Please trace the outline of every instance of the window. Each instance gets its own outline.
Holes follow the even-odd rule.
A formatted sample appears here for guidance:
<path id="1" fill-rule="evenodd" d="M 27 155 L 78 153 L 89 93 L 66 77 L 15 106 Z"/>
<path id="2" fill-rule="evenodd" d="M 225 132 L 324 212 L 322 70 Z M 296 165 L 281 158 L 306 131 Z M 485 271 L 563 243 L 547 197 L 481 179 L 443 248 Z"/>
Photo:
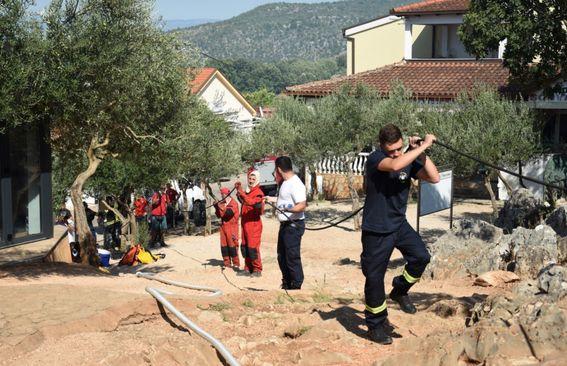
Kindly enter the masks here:
<path id="1" fill-rule="evenodd" d="M 9 149 L 9 155 L 11 170 L 12 232 L 15 239 L 24 237 L 30 235 L 41 233 L 41 205 L 40 201 L 41 187 L 41 168 L 39 154 L 39 136 L 37 126 L 26 130 L 22 129 L 14 130 L 9 133 L 10 148 Z"/>
<path id="2" fill-rule="evenodd" d="M 467 52 L 464 45 L 457 34 L 458 30 L 459 24 L 449 24 L 447 25 L 435 25 L 433 32 L 433 49 L 434 47 L 433 56 L 435 58 L 476 58 Z M 489 58 L 496 58 L 498 54 L 498 50 L 493 50 L 486 56 Z"/>
<path id="3" fill-rule="evenodd" d="M 47 129 L 40 125 L 15 128 L 0 136 L 0 246 L 8 246 L 50 237 L 52 233 L 51 192 L 50 160 L 50 152 L 46 137 Z"/>

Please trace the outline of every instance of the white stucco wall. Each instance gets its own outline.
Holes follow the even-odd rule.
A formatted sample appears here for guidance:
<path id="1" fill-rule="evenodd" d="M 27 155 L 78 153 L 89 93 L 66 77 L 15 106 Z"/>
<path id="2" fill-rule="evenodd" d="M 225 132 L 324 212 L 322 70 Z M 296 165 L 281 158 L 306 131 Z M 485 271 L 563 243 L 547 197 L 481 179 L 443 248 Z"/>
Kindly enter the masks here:
<path id="1" fill-rule="evenodd" d="M 214 113 L 223 114 L 229 119 L 233 119 L 235 116 L 238 121 L 252 121 L 253 116 L 218 78 L 215 76 L 211 82 L 207 85 L 200 95 L 201 98 L 207 103 L 209 107 Z"/>

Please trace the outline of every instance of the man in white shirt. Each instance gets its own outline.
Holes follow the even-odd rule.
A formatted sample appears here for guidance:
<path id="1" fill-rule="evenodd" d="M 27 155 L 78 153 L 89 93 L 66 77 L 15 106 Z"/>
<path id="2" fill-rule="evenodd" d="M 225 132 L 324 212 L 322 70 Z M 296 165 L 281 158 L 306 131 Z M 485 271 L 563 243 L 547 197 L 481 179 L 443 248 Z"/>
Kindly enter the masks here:
<path id="1" fill-rule="evenodd" d="M 279 210 L 285 213 L 278 211 L 278 217 L 280 224 L 277 249 L 279 266 L 282 273 L 282 288 L 290 290 L 300 289 L 304 279 L 300 253 L 301 239 L 305 231 L 304 212 L 307 206 L 306 199 L 306 188 L 297 175 L 293 171 L 291 159 L 285 155 L 277 158 L 275 162 L 276 170 L 276 177 L 278 181 L 284 180 L 279 189 L 278 197 L 267 197 L 268 201 L 276 204 Z"/>
<path id="2" fill-rule="evenodd" d="M 193 211 L 193 207 L 194 201 L 200 200 L 204 201 L 205 199 L 204 194 L 200 187 L 196 185 L 195 185 L 191 182 L 189 182 L 188 187 L 186 190 L 187 204 L 187 209 L 190 213 L 191 212 Z"/>

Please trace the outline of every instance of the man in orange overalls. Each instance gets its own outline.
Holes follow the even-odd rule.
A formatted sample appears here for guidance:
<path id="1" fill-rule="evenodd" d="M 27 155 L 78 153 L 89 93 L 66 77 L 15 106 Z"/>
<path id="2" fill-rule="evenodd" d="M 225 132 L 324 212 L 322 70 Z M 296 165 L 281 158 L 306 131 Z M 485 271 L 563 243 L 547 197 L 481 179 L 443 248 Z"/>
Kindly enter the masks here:
<path id="1" fill-rule="evenodd" d="M 235 183 L 235 187 L 237 190 L 237 196 L 242 205 L 242 218 L 241 222 L 242 228 L 242 237 L 241 248 L 242 254 L 245 259 L 245 271 L 256 277 L 261 277 L 262 267 L 260 252 L 260 248 L 262 229 L 263 228 L 261 219 L 264 209 L 264 194 L 259 186 L 260 178 L 259 172 L 255 170 L 251 170 L 248 174 L 248 187 L 246 191 L 242 189 L 240 181 Z"/>
<path id="2" fill-rule="evenodd" d="M 239 210 L 237 202 L 230 197 L 230 189 L 223 187 L 220 191 L 222 196 L 222 200 L 214 204 L 216 216 L 221 219 L 220 235 L 221 247 L 221 252 L 225 268 L 226 267 L 232 267 L 235 271 L 239 271 L 239 264 L 238 248 L 239 242 L 238 238 L 239 232 L 239 227 L 238 223 L 239 215 Z"/>

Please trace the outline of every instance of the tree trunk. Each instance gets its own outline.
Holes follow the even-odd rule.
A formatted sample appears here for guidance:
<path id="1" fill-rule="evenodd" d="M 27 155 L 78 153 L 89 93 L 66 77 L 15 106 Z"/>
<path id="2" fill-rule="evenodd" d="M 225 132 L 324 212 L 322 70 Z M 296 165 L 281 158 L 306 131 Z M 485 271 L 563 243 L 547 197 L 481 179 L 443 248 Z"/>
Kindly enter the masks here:
<path id="1" fill-rule="evenodd" d="M 201 188 L 204 193 L 206 202 L 205 215 L 206 219 L 204 233 L 203 231 L 204 236 L 207 236 L 212 234 L 212 228 L 211 221 L 210 208 L 207 208 L 212 204 L 211 195 L 212 193 L 210 187 L 207 182 L 201 182 Z M 208 188 L 208 194 L 206 193 Z"/>
<path id="2" fill-rule="evenodd" d="M 103 148 L 108 145 L 109 141 L 108 135 L 101 144 L 98 140 L 98 135 L 91 139 L 90 145 L 86 153 L 88 158 L 89 163 L 86 170 L 82 172 L 77 176 L 70 189 L 71 199 L 74 207 L 76 232 L 80 246 L 81 256 L 81 260 L 83 264 L 89 264 L 95 266 L 100 266 L 100 261 L 98 255 L 96 241 L 89 228 L 83 203 L 83 187 L 85 183 L 95 172 L 106 154 L 106 152 Z"/>
<path id="3" fill-rule="evenodd" d="M 311 176 L 311 187 L 312 195 L 314 200 L 319 200 L 320 191 L 318 186 L 317 179 L 317 174 L 316 169 L 314 166 L 312 171 L 310 168 L 309 172 Z"/>
<path id="4" fill-rule="evenodd" d="M 492 207 L 493 207 L 493 212 L 492 216 L 493 218 L 493 222 L 496 218 L 498 213 L 498 209 L 495 195 L 491 185 L 490 178 L 490 173 L 485 175 L 484 180 L 485 187 L 490 195 Z"/>
<path id="5" fill-rule="evenodd" d="M 346 164 L 347 172 L 347 182 L 350 196 L 352 200 L 352 212 L 357 211 L 360 207 L 360 202 L 358 193 L 355 187 L 355 181 L 354 183 L 355 178 L 354 173 L 351 166 L 352 159 L 347 159 Z M 354 229 L 357 231 L 361 231 L 361 215 L 359 211 L 353 218 Z"/>
<path id="6" fill-rule="evenodd" d="M 512 194 L 513 191 L 511 186 L 507 180 L 503 177 L 502 173 L 498 170 L 496 170 L 496 172 L 499 178 L 503 183 L 505 187 L 509 198 L 511 198 Z"/>

